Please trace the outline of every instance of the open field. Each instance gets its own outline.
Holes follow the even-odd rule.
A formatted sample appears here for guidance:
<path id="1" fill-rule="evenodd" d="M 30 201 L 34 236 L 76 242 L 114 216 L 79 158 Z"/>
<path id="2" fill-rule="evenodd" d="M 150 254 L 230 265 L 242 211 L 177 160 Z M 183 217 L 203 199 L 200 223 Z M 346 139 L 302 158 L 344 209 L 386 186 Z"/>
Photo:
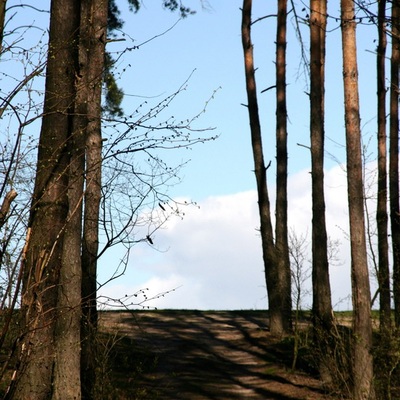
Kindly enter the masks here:
<path id="1" fill-rule="evenodd" d="M 297 399 L 321 400 L 334 398 L 324 393 L 321 382 L 312 375 L 310 366 L 293 372 L 290 367 L 293 355 L 291 341 L 277 341 L 270 336 L 267 328 L 268 324 L 267 313 L 263 311 L 171 311 L 102 312 L 100 319 L 101 331 L 106 334 L 108 348 L 114 347 L 109 353 L 111 369 L 104 372 L 104 398 L 123 399 L 153 399 L 194 400 L 211 399 L 215 400 L 230 399 L 278 399 L 282 400 Z M 107 377 L 112 377 L 111 382 L 107 383 Z"/>

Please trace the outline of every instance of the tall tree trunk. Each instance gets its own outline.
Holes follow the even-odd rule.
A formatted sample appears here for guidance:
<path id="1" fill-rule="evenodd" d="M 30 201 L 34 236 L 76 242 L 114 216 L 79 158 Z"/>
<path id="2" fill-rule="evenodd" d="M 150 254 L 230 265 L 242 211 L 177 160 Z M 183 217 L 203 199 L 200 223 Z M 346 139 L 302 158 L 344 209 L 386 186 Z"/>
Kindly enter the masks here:
<path id="1" fill-rule="evenodd" d="M 9 398 L 18 399 L 50 399 L 57 390 L 54 386 L 55 373 L 60 376 L 63 366 L 57 364 L 60 360 L 55 357 L 56 337 L 60 332 L 60 324 L 56 327 L 58 318 L 63 318 L 62 311 L 58 307 L 58 302 L 62 289 L 59 283 L 69 279 L 65 257 L 64 238 L 67 227 L 67 217 L 72 215 L 69 209 L 68 188 L 70 183 L 68 171 L 71 167 L 69 141 L 72 136 L 72 107 L 74 102 L 77 53 L 77 36 L 79 16 L 79 1 L 53 0 L 51 6 L 51 16 L 44 113 L 40 137 L 35 185 L 30 215 L 29 226 L 31 233 L 27 254 L 23 279 L 22 312 L 24 328 L 20 367 L 17 372 L 16 384 L 9 393 Z M 79 388 L 74 387 L 76 398 L 79 398 Z M 73 368 L 79 369 L 79 365 L 74 365 Z"/>
<path id="2" fill-rule="evenodd" d="M 108 0 L 90 0 L 82 7 L 82 11 L 81 48 L 82 55 L 87 77 L 87 84 L 84 88 L 87 120 L 86 143 L 86 181 L 84 211 L 84 221 L 82 247 L 82 272 L 83 276 L 82 285 L 82 309 L 83 313 L 82 324 L 82 395 L 84 399 L 93 399 L 95 384 L 97 311 L 96 305 L 97 293 L 98 224 L 101 195 L 101 174 L 102 152 L 101 121 L 101 96 L 102 80 L 104 73 L 105 47 L 107 32 Z"/>
<path id="3" fill-rule="evenodd" d="M 351 271 L 353 310 L 353 332 L 354 338 L 352 343 L 353 375 L 353 399 L 358 400 L 375 398 L 373 383 L 372 332 L 370 304 L 371 301 L 366 246 L 364 210 L 363 204 L 363 187 L 360 120 L 359 112 L 358 77 L 356 42 L 356 24 L 354 4 L 353 0 L 341 0 L 341 18 L 343 61 L 343 68 L 345 115 L 347 166 L 347 177 L 351 252 Z"/>
<path id="4" fill-rule="evenodd" d="M 287 175 L 288 165 L 287 142 L 287 117 L 286 94 L 286 41 L 287 19 L 287 0 L 278 0 L 277 25 L 276 52 L 276 150 L 277 169 L 276 190 L 276 225 L 275 229 L 276 235 L 276 241 L 275 245 L 278 264 L 277 269 L 279 284 L 279 290 L 282 297 L 281 302 L 282 312 L 275 324 L 281 325 L 280 330 L 287 333 L 291 328 L 291 312 L 292 308 L 291 297 L 291 277 L 289 251 L 288 243 L 287 188 Z"/>
<path id="5" fill-rule="evenodd" d="M 324 116 L 325 112 L 324 105 L 325 69 L 325 42 L 327 17 L 326 0 L 310 0 L 310 7 L 310 130 L 312 173 L 312 274 L 313 296 L 313 315 L 314 333 L 316 344 L 319 348 L 320 360 L 319 368 L 322 379 L 327 383 L 331 383 L 333 370 L 331 369 L 332 353 L 330 346 L 334 344 L 332 339 L 333 315 L 329 274 L 328 243 L 325 214 L 324 177 Z"/>
<path id="6" fill-rule="evenodd" d="M 380 0 L 378 4 L 378 36 L 377 59 L 377 140 L 378 160 L 377 165 L 378 173 L 377 196 L 377 208 L 376 213 L 378 248 L 378 270 L 379 298 L 380 340 L 379 352 L 381 360 L 386 360 L 390 355 L 391 330 L 392 326 L 391 317 L 391 304 L 388 233 L 387 188 L 387 150 L 386 127 L 386 75 L 385 71 L 387 38 L 386 33 L 386 0 Z M 390 373 L 391 365 L 387 363 L 383 363 L 382 367 L 377 372 L 377 377 L 382 383 L 381 385 L 384 397 L 390 399 Z"/>
<path id="7" fill-rule="evenodd" d="M 259 117 L 256 84 L 254 73 L 253 48 L 251 41 L 251 20 L 252 0 L 244 0 L 242 14 L 242 41 L 244 56 L 247 95 L 252 145 L 258 196 L 258 203 L 260 218 L 260 227 L 267 289 L 268 295 L 271 333 L 276 336 L 280 336 L 287 332 L 290 325 L 291 314 L 287 315 L 287 308 L 288 294 L 282 291 L 283 286 L 287 282 L 282 282 L 279 269 L 279 257 L 275 247 L 271 219 L 271 215 L 266 172 L 267 168 L 264 162 L 260 122 Z M 289 288 L 289 298 L 290 296 L 290 286 Z"/>
<path id="8" fill-rule="evenodd" d="M 58 315 L 54 336 L 55 340 L 55 362 L 53 390 L 53 400 L 72 400 L 80 398 L 81 374 L 80 364 L 81 332 L 80 328 L 81 320 L 81 248 L 82 226 L 83 183 L 84 175 L 84 126 L 80 122 L 81 116 L 79 108 L 75 107 L 74 111 L 73 132 L 68 146 L 71 157 L 70 165 L 67 171 L 69 178 L 67 193 L 69 205 L 66 227 L 63 240 L 62 265 L 60 272 L 57 309 Z"/>
<path id="9" fill-rule="evenodd" d="M 332 322 L 332 311 L 329 272 L 327 236 L 325 214 L 324 175 L 324 78 L 325 52 L 326 12 L 326 1 L 312 0 L 310 10 L 311 55 L 310 60 L 311 85 L 310 96 L 310 125 L 312 172 L 312 243 L 313 265 L 313 315 L 318 323 L 330 329 Z"/>
<path id="10" fill-rule="evenodd" d="M 399 151 L 399 108 L 398 102 L 399 100 L 399 78 L 400 56 L 400 0 L 393 0 L 392 5 L 392 44 L 390 88 L 390 141 L 389 158 L 390 156 L 389 175 L 390 207 L 391 233 L 392 237 L 393 267 L 393 285 L 395 312 L 395 322 L 397 327 L 400 327 L 400 220 L 399 197 L 399 159 L 398 155 Z"/>
<path id="11" fill-rule="evenodd" d="M 378 255 L 379 259 L 378 272 L 378 277 L 380 296 L 380 326 L 381 332 L 390 330 L 391 322 L 391 305 L 390 282 L 389 264 L 388 247 L 388 224 L 387 201 L 387 169 L 386 122 L 386 82 L 385 72 L 386 40 L 385 22 L 386 14 L 386 0 L 380 0 L 378 8 L 378 34 L 377 65 L 377 108 L 378 124 L 377 128 L 378 134 L 378 169 L 377 210 L 376 214 L 378 238 Z"/>

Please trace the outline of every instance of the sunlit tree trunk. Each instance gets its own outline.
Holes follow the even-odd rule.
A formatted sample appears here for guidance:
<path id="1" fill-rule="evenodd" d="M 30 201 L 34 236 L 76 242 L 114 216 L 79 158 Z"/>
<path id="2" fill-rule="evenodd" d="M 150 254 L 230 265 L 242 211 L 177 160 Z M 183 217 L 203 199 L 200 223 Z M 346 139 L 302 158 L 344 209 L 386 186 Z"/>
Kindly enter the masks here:
<path id="1" fill-rule="evenodd" d="M 79 110 L 75 103 L 73 121 L 72 125 L 73 131 L 68 143 L 68 147 L 71 158 L 69 166 L 65 172 L 69 177 L 67 190 L 68 204 L 68 212 L 65 231 L 63 239 L 62 263 L 59 280 L 57 310 L 58 316 L 55 328 L 54 338 L 55 342 L 55 361 L 53 391 L 52 400 L 77 399 L 80 395 L 80 361 L 81 339 L 80 331 L 81 317 L 81 282 L 82 278 L 81 267 L 82 208 L 83 198 L 84 163 L 84 125 L 80 123 Z"/>
<path id="2" fill-rule="evenodd" d="M 353 370 L 353 399 L 375 399 L 373 383 L 373 360 L 371 352 L 372 346 L 372 332 L 370 302 L 371 301 L 366 246 L 363 193 L 362 156 L 361 151 L 361 134 L 359 108 L 358 75 L 356 41 L 356 24 L 354 4 L 353 0 L 341 0 L 341 18 L 343 61 L 343 69 L 346 137 L 347 172 L 351 256 L 351 273 L 353 308 L 353 335 L 352 348 Z"/>
<path id="3" fill-rule="evenodd" d="M 252 0 L 244 0 L 242 14 L 242 41 L 244 54 L 246 85 L 247 94 L 252 146 L 258 195 L 258 203 L 260 218 L 260 228 L 269 306 L 270 320 L 270 329 L 272 334 L 276 336 L 280 336 L 287 332 L 291 325 L 291 311 L 287 301 L 290 300 L 290 268 L 289 271 L 289 288 L 287 288 L 287 283 L 286 271 L 279 271 L 279 268 L 287 265 L 282 263 L 280 256 L 287 257 L 284 255 L 280 254 L 274 243 L 269 197 L 267 185 L 267 168 L 264 161 L 258 106 L 256 84 L 254 73 L 253 48 L 251 41 L 251 18 Z"/>
<path id="4" fill-rule="evenodd" d="M 40 136 L 36 177 L 29 223 L 31 233 L 24 270 L 22 301 L 22 312 L 24 331 L 21 352 L 21 363 L 17 371 L 15 385 L 11 387 L 9 398 L 25 400 L 30 399 L 37 400 L 55 398 L 61 398 L 60 390 L 66 390 L 62 398 L 80 398 L 79 371 L 76 356 L 65 365 L 66 353 L 61 358 L 56 356 L 57 350 L 66 349 L 58 341 L 61 335 L 67 335 L 66 342 L 73 341 L 71 351 L 79 344 L 62 327 L 65 318 L 69 319 L 69 290 L 64 291 L 62 285 L 71 283 L 75 285 L 79 281 L 78 260 L 76 256 L 76 246 L 73 250 L 73 259 L 66 259 L 67 242 L 74 241 L 76 223 L 74 209 L 79 202 L 76 197 L 69 199 L 71 193 L 69 171 L 75 168 L 75 164 L 71 162 L 71 139 L 73 135 L 73 108 L 75 93 L 75 83 L 77 56 L 77 36 L 79 20 L 79 1 L 53 0 L 51 6 L 51 17 L 44 111 Z M 75 329 L 79 312 L 74 312 L 73 323 Z M 65 295 L 62 308 L 58 305 L 59 299 Z M 64 376 L 71 378 L 71 381 L 61 382 Z M 69 226 L 70 218 L 75 221 Z M 73 298 L 71 305 L 76 305 Z"/>
<path id="5" fill-rule="evenodd" d="M 399 159 L 398 155 L 399 151 L 399 112 L 398 108 L 399 94 L 399 78 L 400 56 L 400 29 L 399 25 L 400 21 L 400 0 L 393 0 L 392 5 L 392 43 L 391 66 L 390 89 L 390 144 L 389 155 L 390 159 L 389 174 L 390 208 L 391 232 L 393 260 L 393 285 L 395 312 L 395 322 L 397 327 L 400 327 L 400 219 L 399 196 Z"/>

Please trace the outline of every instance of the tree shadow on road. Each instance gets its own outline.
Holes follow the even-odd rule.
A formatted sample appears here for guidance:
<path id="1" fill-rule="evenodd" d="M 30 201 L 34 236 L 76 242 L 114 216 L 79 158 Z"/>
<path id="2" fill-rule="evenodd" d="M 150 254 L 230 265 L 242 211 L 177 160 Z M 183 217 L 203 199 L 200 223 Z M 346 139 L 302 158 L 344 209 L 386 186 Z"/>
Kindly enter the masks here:
<path id="1" fill-rule="evenodd" d="M 323 392 L 321 384 L 316 378 L 302 371 L 291 372 L 288 366 L 291 362 L 290 345 L 272 338 L 268 331 L 268 320 L 266 311 L 200 311 L 171 310 L 167 311 L 138 311 L 119 313 L 102 312 L 101 325 L 108 335 L 113 334 L 116 340 L 113 352 L 111 373 L 114 399 L 185 399 L 190 400 L 211 399 L 215 400 L 232 399 L 275 399 L 279 400 L 308 399 L 326 399 L 331 398 Z"/>

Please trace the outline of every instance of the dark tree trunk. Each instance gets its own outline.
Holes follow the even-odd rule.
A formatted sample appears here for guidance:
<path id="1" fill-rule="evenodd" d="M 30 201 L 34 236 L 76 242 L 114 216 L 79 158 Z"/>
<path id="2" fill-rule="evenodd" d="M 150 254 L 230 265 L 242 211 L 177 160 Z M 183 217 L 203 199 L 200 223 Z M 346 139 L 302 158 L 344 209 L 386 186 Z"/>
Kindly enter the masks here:
<path id="1" fill-rule="evenodd" d="M 276 190 L 276 229 L 275 227 L 276 237 L 275 250 L 278 263 L 277 267 L 278 281 L 278 289 L 281 295 L 281 306 L 282 310 L 276 322 L 282 332 L 288 332 L 291 328 L 291 311 L 292 307 L 291 298 L 291 277 L 289 251 L 288 243 L 287 188 L 288 159 L 287 148 L 287 117 L 286 94 L 286 41 L 287 19 L 287 0 L 278 0 L 277 25 L 276 52 L 276 152 L 277 169 Z"/>
<path id="2" fill-rule="evenodd" d="M 400 0 L 394 0 L 392 3 L 392 43 L 391 68 L 390 87 L 390 143 L 389 158 L 390 156 L 389 175 L 390 209 L 393 261 L 393 288 L 395 312 L 395 322 L 397 327 L 400 327 L 400 220 L 399 197 L 399 160 L 398 156 L 399 150 L 399 120 L 398 102 L 399 100 L 399 78 L 400 56 L 400 41 L 399 37 L 400 33 Z"/>
<path id="3" fill-rule="evenodd" d="M 24 270 L 22 301 L 22 313 L 24 329 L 20 365 L 16 375 L 16 384 L 9 393 L 9 398 L 25 400 L 30 398 L 34 400 L 56 398 L 55 375 L 60 376 L 63 366 L 58 364 L 59 360 L 55 355 L 57 335 L 60 331 L 56 328 L 57 320 L 66 309 L 58 309 L 58 300 L 62 290 L 59 282 L 65 282 L 69 273 L 66 269 L 64 241 L 68 223 L 67 219 L 71 214 L 68 197 L 70 180 L 68 172 L 71 167 L 71 159 L 69 143 L 73 132 L 73 112 L 72 108 L 74 100 L 77 53 L 77 36 L 79 17 L 79 1 L 53 0 L 51 7 L 51 16 L 44 113 L 40 137 L 35 186 L 29 223 L 31 233 Z M 75 397 L 79 398 L 79 389 L 75 388 Z"/>
<path id="4" fill-rule="evenodd" d="M 83 104 L 88 105 L 84 113 L 87 117 L 86 140 L 86 183 L 84 203 L 84 218 L 82 248 L 82 272 L 83 276 L 82 285 L 82 310 L 83 314 L 82 323 L 82 399 L 93 399 L 95 386 L 97 310 L 96 306 L 97 292 L 97 278 L 98 232 L 99 211 L 101 196 L 101 174 L 102 152 L 101 121 L 101 96 L 102 80 L 104 73 L 105 47 L 107 30 L 108 0 L 90 0 L 82 7 L 81 42 L 81 52 L 82 64 L 84 69 L 83 74 L 86 78 L 86 84 L 81 88 Z"/>
<path id="5" fill-rule="evenodd" d="M 314 0 L 311 3 L 310 23 L 311 39 L 311 53 L 310 62 L 311 81 L 310 104 L 311 116 L 310 121 L 312 172 L 312 241 L 313 267 L 313 315 L 317 322 L 330 329 L 332 322 L 332 312 L 328 257 L 328 242 L 325 217 L 324 174 L 324 80 L 326 16 L 326 1 Z"/>
<path id="6" fill-rule="evenodd" d="M 333 370 L 331 368 L 332 356 L 334 349 L 330 347 L 335 345 L 333 339 L 332 330 L 334 321 L 331 300 L 331 293 L 329 273 L 328 247 L 325 213 L 324 178 L 324 113 L 325 61 L 325 45 L 327 12 L 325 0 L 311 0 L 310 5 L 310 119 L 310 130 L 312 173 L 312 272 L 313 298 L 313 321 L 315 342 L 319 349 L 320 361 L 319 368 L 322 379 L 327 383 L 331 382 Z"/>
<path id="7" fill-rule="evenodd" d="M 253 48 L 250 36 L 252 0 L 244 0 L 242 14 L 242 41 L 244 54 L 246 85 L 252 145 L 258 196 L 258 203 L 260 218 L 260 227 L 267 288 L 269 304 L 270 322 L 271 333 L 276 336 L 280 336 L 284 334 L 289 330 L 291 318 L 290 307 L 288 312 L 287 304 L 290 297 L 290 283 L 289 285 L 289 294 L 286 287 L 287 282 L 282 280 L 282 271 L 278 271 L 282 266 L 279 255 L 274 243 L 269 197 L 267 185 L 267 176 L 266 172 L 267 168 L 264 161 L 257 97 L 256 84 L 254 73 Z"/>
<path id="8" fill-rule="evenodd" d="M 391 301 L 389 259 L 388 228 L 388 216 L 387 203 L 388 199 L 387 180 L 388 176 L 387 167 L 386 111 L 386 75 L 385 71 L 387 38 L 386 33 L 386 0 L 380 0 L 378 4 L 378 36 L 377 59 L 377 142 L 378 160 L 377 165 L 378 173 L 377 196 L 377 206 L 376 215 L 378 246 L 378 269 L 377 273 L 379 288 L 379 302 L 380 336 L 379 355 L 382 360 L 386 360 L 390 355 L 391 330 L 392 326 L 391 317 Z M 381 381 L 382 394 L 386 398 L 390 398 L 390 371 L 391 367 L 390 363 L 381 363 L 384 365 L 377 372 L 377 379 Z"/>
<path id="9" fill-rule="evenodd" d="M 343 70 L 345 109 L 346 144 L 347 162 L 347 176 L 350 232 L 351 254 L 351 271 L 353 310 L 353 333 L 354 337 L 352 349 L 353 369 L 353 399 L 358 400 L 375 398 L 373 383 L 372 332 L 370 304 L 371 301 L 366 246 L 363 192 L 362 158 L 361 149 L 361 135 L 359 109 L 357 57 L 356 44 L 356 25 L 354 4 L 353 0 L 341 0 L 341 16 L 343 63 Z"/>
<path id="10" fill-rule="evenodd" d="M 382 333 L 390 329 L 391 325 L 391 305 L 390 282 L 389 264 L 388 247 L 388 224 L 387 201 L 387 165 L 386 126 L 386 87 L 385 66 L 386 44 L 385 18 L 386 0 L 380 0 L 378 11 L 378 34 L 379 38 L 377 52 L 377 91 L 378 141 L 378 177 L 377 200 L 377 210 L 376 217 L 377 221 L 378 243 L 378 255 L 379 259 L 378 272 L 378 277 L 380 297 L 380 328 Z"/>
<path id="11" fill-rule="evenodd" d="M 81 248 L 82 226 L 83 183 L 84 175 L 84 129 L 77 120 L 78 111 L 75 106 L 73 125 L 73 133 L 69 141 L 69 152 L 72 157 L 67 171 L 69 179 L 67 192 L 69 207 L 63 242 L 62 264 L 58 289 L 58 299 L 57 308 L 58 316 L 54 335 L 55 341 L 55 362 L 53 392 L 52 398 L 60 400 L 75 399 L 80 398 L 80 360 L 81 338 L 80 332 L 81 316 Z"/>

